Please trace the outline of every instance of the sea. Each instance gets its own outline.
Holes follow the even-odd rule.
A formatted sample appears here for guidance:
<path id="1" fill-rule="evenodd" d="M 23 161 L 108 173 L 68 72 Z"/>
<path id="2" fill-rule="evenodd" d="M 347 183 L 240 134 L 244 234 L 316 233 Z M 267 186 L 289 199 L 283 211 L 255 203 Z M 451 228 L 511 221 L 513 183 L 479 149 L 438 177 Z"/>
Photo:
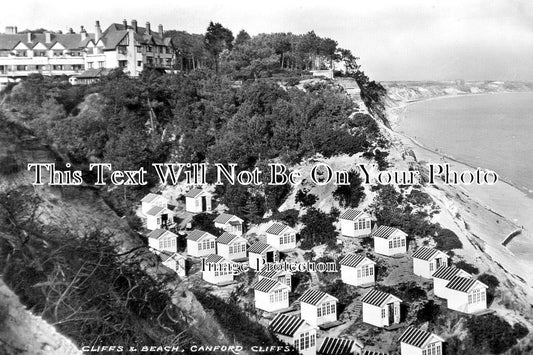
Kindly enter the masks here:
<path id="1" fill-rule="evenodd" d="M 472 166 L 495 171 L 501 179 L 526 192 L 533 199 L 533 93 L 491 93 L 440 98 L 417 102 L 407 105 L 397 128 L 399 132 L 407 135 L 427 148 Z"/>

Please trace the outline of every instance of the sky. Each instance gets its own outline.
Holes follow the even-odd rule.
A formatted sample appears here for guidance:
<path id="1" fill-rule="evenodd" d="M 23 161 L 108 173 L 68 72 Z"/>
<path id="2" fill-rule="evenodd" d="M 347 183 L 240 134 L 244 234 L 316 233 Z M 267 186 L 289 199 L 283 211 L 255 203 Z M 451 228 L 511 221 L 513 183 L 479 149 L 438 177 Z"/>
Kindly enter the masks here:
<path id="1" fill-rule="evenodd" d="M 237 34 L 242 28 L 251 34 L 278 32 L 305 33 L 313 29 L 319 36 L 334 38 L 341 47 L 350 49 L 359 59 L 363 69 L 373 80 L 516 80 L 533 81 L 533 1 L 525 0 L 350 0 L 321 1 L 311 0 L 302 1 L 274 0 L 262 1 L 204 0 L 184 1 L 92 0 L 88 2 L 57 0 L 38 1 L 32 0 L 18 0 L 4 3 L 0 14 L 0 32 L 7 26 L 18 26 L 18 30 L 42 28 L 53 30 L 72 28 L 78 33 L 81 24 L 90 32 L 94 31 L 94 21 L 99 19 L 103 29 L 113 22 L 136 19 L 142 27 L 148 20 L 155 29 L 159 23 L 166 29 L 176 29 L 194 33 L 204 33 L 210 21 L 219 22 Z"/>

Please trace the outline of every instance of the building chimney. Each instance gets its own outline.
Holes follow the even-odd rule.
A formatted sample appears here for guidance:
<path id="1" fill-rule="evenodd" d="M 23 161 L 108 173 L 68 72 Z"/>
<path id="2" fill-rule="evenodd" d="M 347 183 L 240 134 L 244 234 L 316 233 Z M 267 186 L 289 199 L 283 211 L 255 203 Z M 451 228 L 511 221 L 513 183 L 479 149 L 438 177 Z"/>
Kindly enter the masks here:
<path id="1" fill-rule="evenodd" d="M 32 34 L 29 30 L 27 33 L 27 42 L 32 42 Z"/>
<path id="2" fill-rule="evenodd" d="M 99 21 L 97 20 L 95 23 L 95 44 L 101 38 L 102 34 L 102 32 Z"/>
<path id="3" fill-rule="evenodd" d="M 145 28 L 146 26 L 146 32 L 149 34 L 151 34 L 150 23 L 151 22 L 146 22 Z"/>
<path id="4" fill-rule="evenodd" d="M 158 26 L 158 31 L 161 37 L 162 35 L 163 37 L 163 31 L 164 33 L 163 26 L 164 25 L 160 24 Z"/>
<path id="5" fill-rule="evenodd" d="M 131 26 L 133 27 L 134 32 L 137 32 L 138 30 L 137 20 L 133 19 L 131 22 Z"/>
<path id="6" fill-rule="evenodd" d="M 16 34 L 18 33 L 17 26 L 8 26 L 4 28 L 6 29 L 5 30 L 6 34 Z"/>
<path id="7" fill-rule="evenodd" d="M 69 28 L 68 31 L 69 34 L 74 34 L 73 28 Z"/>
<path id="8" fill-rule="evenodd" d="M 52 39 L 51 41 L 51 34 L 52 33 L 48 32 L 43 33 L 45 34 L 45 43 L 51 43 Z"/>
<path id="9" fill-rule="evenodd" d="M 81 40 L 85 40 L 87 37 L 87 33 L 84 27 L 85 26 L 81 26 L 80 28 Z"/>
<path id="10" fill-rule="evenodd" d="M 126 30 L 128 28 L 127 21 L 125 18 L 123 21 L 123 24 Z"/>

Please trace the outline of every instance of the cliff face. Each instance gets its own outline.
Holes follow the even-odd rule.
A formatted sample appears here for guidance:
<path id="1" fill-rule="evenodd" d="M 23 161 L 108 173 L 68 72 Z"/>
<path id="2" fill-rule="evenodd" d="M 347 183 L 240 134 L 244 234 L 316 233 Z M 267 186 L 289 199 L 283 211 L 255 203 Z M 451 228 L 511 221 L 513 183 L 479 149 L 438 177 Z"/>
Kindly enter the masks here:
<path id="1" fill-rule="evenodd" d="M 399 103 L 404 103 L 443 96 L 474 94 L 484 93 L 533 91 L 533 83 L 523 82 L 508 82 L 486 81 L 481 82 L 467 81 L 420 82 L 414 81 L 407 81 L 403 82 L 382 82 L 382 84 L 387 90 L 387 95 L 386 100 L 389 106 L 393 106 Z"/>
<path id="2" fill-rule="evenodd" d="M 141 239 L 131 230 L 126 222 L 115 214 L 103 200 L 96 189 L 80 187 L 68 189 L 45 186 L 32 188 L 40 202 L 36 211 L 37 221 L 43 225 L 69 231 L 75 235 L 82 235 L 94 229 L 110 233 L 118 244 L 121 252 L 141 247 L 141 252 L 135 254 L 136 261 L 155 279 L 171 271 L 160 265 L 153 253 L 144 248 Z M 6 284 L 0 278 L 0 315 L 6 319 L 4 326 L 0 328 L 0 348 L 14 349 L 15 353 L 39 354 L 44 353 L 72 354 L 77 352 L 76 346 L 68 339 L 60 334 L 49 324 L 40 317 L 26 310 Z M 28 131 L 17 124 L 0 117 L 0 193 L 21 190 L 29 190 L 34 176 L 25 168 L 28 162 L 61 162 L 57 154 Z M 172 301 L 181 312 L 180 319 L 188 328 L 188 332 L 191 338 L 200 340 L 208 345 L 219 342 L 230 343 L 213 315 L 205 311 L 192 292 L 186 289 L 179 280 L 167 282 L 166 287 L 173 292 Z M 49 336 L 48 344 L 42 339 L 46 331 Z M 2 233 L 0 237 L 12 240 L 12 236 Z M 33 324 L 24 329 L 20 323 Z M 25 343 L 26 338 L 36 340 Z M 39 350 L 42 345 L 43 351 Z"/>

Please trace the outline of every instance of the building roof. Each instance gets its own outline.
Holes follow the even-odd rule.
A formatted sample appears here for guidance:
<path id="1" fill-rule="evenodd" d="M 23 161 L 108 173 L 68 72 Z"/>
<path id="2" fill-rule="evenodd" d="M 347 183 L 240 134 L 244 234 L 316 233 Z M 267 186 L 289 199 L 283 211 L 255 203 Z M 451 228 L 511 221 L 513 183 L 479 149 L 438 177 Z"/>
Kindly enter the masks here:
<path id="1" fill-rule="evenodd" d="M 281 274 L 284 275 L 289 274 L 293 275 L 292 274 L 289 270 L 277 270 L 274 268 L 269 270 L 269 269 L 268 265 L 265 265 L 262 269 L 258 275 L 263 277 L 270 278 L 274 278 L 279 275 Z"/>
<path id="2" fill-rule="evenodd" d="M 309 289 L 304 292 L 304 293 L 298 300 L 303 303 L 305 303 L 310 304 L 315 306 L 319 304 L 321 300 L 328 296 L 336 300 L 338 299 L 326 293 L 316 289 Z"/>
<path id="3" fill-rule="evenodd" d="M 266 233 L 271 234 L 278 235 L 282 232 L 287 228 L 291 228 L 281 223 L 273 223 L 266 231 Z"/>
<path id="4" fill-rule="evenodd" d="M 238 237 L 237 235 L 226 232 L 224 232 L 221 236 L 216 239 L 217 243 L 224 244 L 228 244 L 230 243 Z"/>
<path id="5" fill-rule="evenodd" d="M 255 242 L 248 248 L 248 252 L 253 253 L 260 254 L 267 250 L 267 249 L 272 248 L 269 244 L 264 243 L 260 242 Z"/>
<path id="6" fill-rule="evenodd" d="M 239 218 L 240 222 L 241 221 L 243 220 L 234 215 L 225 213 L 223 213 L 221 214 L 215 218 L 214 223 L 226 224 L 230 219 L 235 218 L 233 217 Z"/>
<path id="7" fill-rule="evenodd" d="M 256 281 L 252 286 L 253 289 L 257 291 L 268 293 L 280 285 L 286 287 L 285 285 L 276 280 L 275 280 L 268 278 L 260 278 L 262 279 Z"/>
<path id="8" fill-rule="evenodd" d="M 162 212 L 167 208 L 165 207 L 157 206 L 153 206 L 153 207 L 149 209 L 146 213 L 148 215 L 152 216 L 156 216 Z"/>
<path id="9" fill-rule="evenodd" d="M 384 292 L 376 289 L 371 290 L 365 294 L 361 300 L 361 302 L 376 306 L 381 307 L 384 303 L 389 297 L 392 297 L 396 299 L 401 302 L 401 300 L 397 297 L 389 293 Z"/>
<path id="10" fill-rule="evenodd" d="M 165 262 L 170 259 L 173 259 L 177 261 L 180 259 L 185 259 L 183 256 L 177 253 L 171 253 L 162 251 L 160 254 L 161 261 L 164 262 Z"/>
<path id="11" fill-rule="evenodd" d="M 165 229 L 156 229 L 154 230 L 148 234 L 148 238 L 151 239 L 158 239 L 163 235 L 167 233 L 171 234 L 173 236 L 178 237 L 176 234 Z"/>
<path id="12" fill-rule="evenodd" d="M 108 75 L 111 71 L 113 69 L 109 68 L 89 68 L 81 73 L 81 74 L 77 75 L 76 78 L 81 79 L 87 79 L 100 78 L 100 77 Z M 163 195 L 149 194 L 150 195 L 162 196 Z M 144 199 L 141 201 L 145 202 L 147 201 L 143 201 Z"/>
<path id="13" fill-rule="evenodd" d="M 441 342 L 443 339 L 430 332 L 419 329 L 412 326 L 409 326 L 403 333 L 399 338 L 399 341 L 410 345 L 416 347 L 421 348 L 426 343 L 428 339 L 432 337 L 432 336 L 438 338 Z"/>
<path id="14" fill-rule="evenodd" d="M 211 254 L 204 258 L 205 263 L 219 263 L 225 260 L 222 256 L 215 254 Z"/>
<path id="15" fill-rule="evenodd" d="M 347 209 L 340 217 L 340 219 L 351 220 L 355 220 L 364 214 L 366 213 L 362 211 L 357 209 Z"/>
<path id="16" fill-rule="evenodd" d="M 188 240 L 197 241 L 199 240 L 205 236 L 210 236 L 208 237 L 216 238 L 215 236 L 207 232 L 196 229 L 188 233 L 187 238 Z"/>
<path id="17" fill-rule="evenodd" d="M 452 266 L 440 266 L 432 275 L 432 277 L 442 279 L 449 281 L 450 280 L 458 274 L 458 273 L 462 270 Z"/>
<path id="18" fill-rule="evenodd" d="M 343 265 L 351 267 L 357 267 L 362 261 L 366 259 L 370 261 L 373 265 L 375 262 L 367 257 L 363 254 L 348 254 L 340 260 L 340 265 Z"/>
<path id="19" fill-rule="evenodd" d="M 293 316 L 278 313 L 274 318 L 269 325 L 269 329 L 273 332 L 279 334 L 287 336 L 293 336 L 294 334 L 305 322 L 303 319 Z"/>
<path id="20" fill-rule="evenodd" d="M 81 34 L 70 33 L 64 34 L 50 32 L 50 41 L 46 42 L 46 33 L 31 33 L 31 41 L 28 41 L 28 33 L 6 34 L 4 33 L 0 34 L 0 50 L 13 50 L 19 43 L 23 43 L 26 46 L 31 49 L 39 43 L 42 43 L 48 50 L 57 43 L 61 44 L 65 49 L 70 50 L 80 49 L 84 47 L 83 43 L 90 39 L 94 39 L 94 34 L 87 34 L 87 39 L 83 40 Z"/>
<path id="21" fill-rule="evenodd" d="M 446 288 L 447 288 L 461 292 L 465 292 L 465 293 L 470 291 L 477 282 L 485 287 L 489 287 L 477 280 L 472 278 L 458 276 L 454 276 L 446 286 Z"/>
<path id="22" fill-rule="evenodd" d="M 320 355 L 353 355 L 353 349 L 355 342 L 354 340 L 344 339 L 338 338 L 326 337 L 323 342 L 317 354 Z"/>
<path id="23" fill-rule="evenodd" d="M 163 197 L 163 195 L 159 194 L 150 193 L 141 199 L 141 202 L 151 203 L 155 201 L 157 199 L 161 197 Z"/>
<path id="24" fill-rule="evenodd" d="M 371 350 L 366 350 L 361 354 L 364 355 L 388 355 L 389 353 L 382 352 Z"/>
<path id="25" fill-rule="evenodd" d="M 445 253 L 437 249 L 426 247 L 421 247 L 414 252 L 412 256 L 414 258 L 429 261 L 435 256 L 438 254 L 445 254 Z"/>
<path id="26" fill-rule="evenodd" d="M 195 198 L 202 194 L 202 193 L 204 190 L 200 188 L 194 188 L 190 190 L 185 195 L 185 197 L 191 198 Z"/>
<path id="27" fill-rule="evenodd" d="M 376 229 L 376 230 L 372 232 L 372 236 L 381 238 L 388 239 L 397 231 L 400 231 L 404 236 L 406 232 L 404 232 L 399 229 L 394 227 L 385 226 L 381 226 Z"/>

